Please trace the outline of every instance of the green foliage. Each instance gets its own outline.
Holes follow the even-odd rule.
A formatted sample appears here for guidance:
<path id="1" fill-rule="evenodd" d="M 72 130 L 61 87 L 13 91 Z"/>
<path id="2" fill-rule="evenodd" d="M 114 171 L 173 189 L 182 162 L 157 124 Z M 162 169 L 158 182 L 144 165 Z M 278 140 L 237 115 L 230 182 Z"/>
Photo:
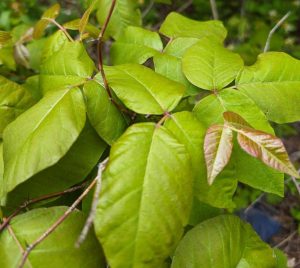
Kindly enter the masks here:
<path id="1" fill-rule="evenodd" d="M 3 222 L 21 203 L 31 211 L 15 216 L 0 234 L 0 267 L 19 266 L 21 254 L 20 245 L 25 248 L 39 237 L 62 215 L 66 215 L 66 207 L 84 197 L 83 204 L 61 223 L 58 228 L 31 251 L 25 267 L 110 267 L 114 268 L 161 267 L 254 267 L 284 267 L 286 261 L 280 252 L 275 252 L 257 236 L 250 226 L 235 216 L 223 213 L 235 207 L 234 194 L 240 191 L 239 182 L 268 193 L 284 196 L 284 173 L 299 177 L 282 143 L 275 135 L 269 120 L 278 123 L 293 122 L 300 119 L 299 100 L 299 61 L 284 53 L 272 52 L 261 54 L 254 65 L 245 67 L 241 57 L 223 45 L 227 32 L 221 21 L 197 21 L 171 11 L 157 32 L 141 27 L 140 0 L 118 0 L 110 16 L 111 1 L 99 0 L 85 2 L 86 9 L 81 18 L 70 18 L 62 27 L 59 23 L 62 15 L 58 3 L 45 10 L 37 24 L 21 24 L 10 31 L 10 26 L 0 31 L 0 60 L 5 76 L 0 76 L 0 203 Z M 91 203 L 94 228 L 78 250 L 73 246 L 83 227 Z M 93 182 L 100 188 L 99 196 L 86 195 Z M 79 184 L 83 187 L 68 196 L 67 191 Z M 100 162 L 97 179 L 93 180 Z M 170 1 L 155 1 L 170 5 Z"/>

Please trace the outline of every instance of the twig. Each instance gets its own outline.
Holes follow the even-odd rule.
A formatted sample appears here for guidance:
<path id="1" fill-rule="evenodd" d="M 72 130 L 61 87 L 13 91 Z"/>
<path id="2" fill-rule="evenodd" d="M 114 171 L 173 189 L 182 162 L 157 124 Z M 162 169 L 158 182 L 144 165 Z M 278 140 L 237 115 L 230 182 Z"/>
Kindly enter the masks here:
<path id="1" fill-rule="evenodd" d="M 142 18 L 143 18 L 149 13 L 152 8 L 154 4 L 154 0 L 150 0 L 149 4 L 148 5 L 142 13 Z"/>
<path id="2" fill-rule="evenodd" d="M 56 25 L 66 36 L 71 42 L 74 42 L 73 38 L 70 35 L 67 31 L 66 28 L 59 24 L 55 19 L 47 18 L 43 18 L 43 20 L 46 20 Z"/>
<path id="3" fill-rule="evenodd" d="M 103 66 L 102 49 L 103 38 L 114 9 L 116 2 L 116 0 L 112 0 L 112 1 L 109 12 L 105 20 L 104 24 L 98 37 L 97 49 L 98 61 L 98 68 L 101 74 L 103 80 L 104 86 L 108 94 L 110 99 L 112 100 L 112 95 L 110 91 L 109 87 L 104 70 Z"/>
<path id="4" fill-rule="evenodd" d="M 250 210 L 258 203 L 262 200 L 265 195 L 265 193 L 263 193 L 259 196 L 257 197 L 259 198 L 257 198 L 244 210 L 244 214 L 247 215 Z"/>
<path id="5" fill-rule="evenodd" d="M 287 237 L 282 241 L 276 245 L 275 244 L 274 248 L 278 248 L 285 244 L 287 242 L 292 238 L 294 238 L 292 237 L 298 233 L 298 231 L 296 230 L 293 232 Z"/>
<path id="6" fill-rule="evenodd" d="M 91 190 L 95 185 L 97 181 L 96 177 L 85 190 L 75 201 L 65 212 L 57 221 L 38 238 L 31 244 L 28 246 L 24 252 L 19 268 L 23 268 L 30 253 L 33 249 L 51 234 L 75 209 L 82 200 Z"/>
<path id="7" fill-rule="evenodd" d="M 91 227 L 94 220 L 98 203 L 102 184 L 102 174 L 105 169 L 109 159 L 107 157 L 103 162 L 99 164 L 97 177 L 96 178 L 97 182 L 94 193 L 91 208 L 89 215 L 87 219 L 80 235 L 75 245 L 78 249 L 82 243 L 85 239 Z"/>
<path id="8" fill-rule="evenodd" d="M 216 1 L 214 0 L 210 0 L 210 4 L 212 12 L 213 18 L 214 20 L 218 20 L 219 17 L 217 8 Z"/>
<path id="9" fill-rule="evenodd" d="M 180 13 L 186 10 L 189 6 L 193 4 L 193 0 L 190 0 L 188 1 L 176 10 L 177 13 Z"/>
<path id="10" fill-rule="evenodd" d="M 287 14 L 283 16 L 271 30 L 269 33 L 265 46 L 263 51 L 264 53 L 268 51 L 270 46 L 270 42 L 272 37 L 275 32 L 283 23 L 290 15 L 291 13 L 291 11 L 290 11 L 286 13 Z"/>
<path id="11" fill-rule="evenodd" d="M 11 215 L 6 218 L 4 218 L 4 220 L 0 226 L 0 232 L 8 225 L 12 218 L 13 218 L 17 215 L 24 209 L 30 205 L 38 202 L 56 197 L 69 193 L 73 192 L 82 188 L 88 183 L 86 182 L 68 189 L 60 192 L 57 192 L 45 195 L 32 199 L 26 201 L 17 208 Z"/>

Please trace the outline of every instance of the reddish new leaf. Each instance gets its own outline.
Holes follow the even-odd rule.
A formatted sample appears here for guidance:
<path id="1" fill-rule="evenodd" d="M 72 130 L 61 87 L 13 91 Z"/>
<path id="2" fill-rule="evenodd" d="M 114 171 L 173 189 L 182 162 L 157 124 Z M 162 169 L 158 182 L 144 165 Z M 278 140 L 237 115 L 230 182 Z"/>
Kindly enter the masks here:
<path id="1" fill-rule="evenodd" d="M 253 129 L 243 118 L 236 114 L 232 112 L 225 112 L 223 115 L 227 126 L 238 132 L 238 141 L 241 147 L 245 151 L 249 154 L 259 159 L 267 165 L 273 168 L 288 174 L 295 177 L 299 177 L 298 173 L 290 161 L 287 153 L 283 144 L 281 140 L 275 136 L 258 130 Z"/>
<path id="2" fill-rule="evenodd" d="M 229 162 L 232 151 L 233 143 L 232 138 L 233 140 L 233 135 L 232 131 L 229 127 L 220 125 L 212 125 L 207 131 L 204 142 L 204 151 L 207 170 L 207 174 L 208 184 L 212 184 L 217 175 L 218 175 Z"/>

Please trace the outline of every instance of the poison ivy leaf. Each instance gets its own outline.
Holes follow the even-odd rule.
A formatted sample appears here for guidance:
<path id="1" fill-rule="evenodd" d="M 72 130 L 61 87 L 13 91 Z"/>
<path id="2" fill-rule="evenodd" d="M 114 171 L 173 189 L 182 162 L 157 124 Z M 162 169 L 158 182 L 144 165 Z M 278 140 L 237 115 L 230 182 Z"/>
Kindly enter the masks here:
<path id="1" fill-rule="evenodd" d="M 127 126 L 126 120 L 122 114 L 110 100 L 106 91 L 101 85 L 93 81 L 89 81 L 84 86 L 84 94 L 86 99 L 87 113 L 91 123 L 101 138 L 103 138 L 108 144 L 112 144 L 125 130 Z"/>
<path id="2" fill-rule="evenodd" d="M 206 171 L 204 155 L 204 140 L 206 129 L 204 125 L 200 123 L 192 113 L 183 111 L 183 112 L 176 113 L 166 120 L 164 125 L 181 143 L 185 145 L 190 156 L 195 178 L 194 183 L 194 196 L 199 200 L 216 207 L 229 208 L 235 207 L 232 198 L 232 197 L 236 189 L 237 182 L 233 177 L 235 176 L 228 172 L 223 172 L 223 174 L 219 175 L 213 185 L 208 185 Z"/>
<path id="3" fill-rule="evenodd" d="M 161 26 L 159 32 L 164 35 L 170 38 L 184 37 L 188 37 L 201 38 L 205 36 L 208 36 L 221 43 L 223 42 L 227 34 L 227 32 L 223 25 L 221 21 L 208 21 L 202 22 L 190 19 L 183 16 L 175 12 L 171 12 L 167 17 Z"/>
<path id="4" fill-rule="evenodd" d="M 21 85 L 26 89 L 24 90 L 26 90 L 30 93 L 35 102 L 39 101 L 42 97 L 42 93 L 39 84 L 39 75 L 35 75 L 33 76 L 29 76 L 26 80 L 24 84 Z"/>
<path id="5" fill-rule="evenodd" d="M 29 63 L 29 52 L 27 48 L 21 43 L 17 43 L 14 47 L 14 57 L 17 64 L 23 66 L 28 69 L 30 68 Z"/>
<path id="6" fill-rule="evenodd" d="M 70 267 L 79 268 L 105 267 L 103 253 L 102 255 L 101 247 L 97 241 L 94 232 L 90 232 L 80 248 L 73 247 L 85 222 L 85 218 L 82 212 L 75 210 L 60 226 L 31 252 L 26 263 L 25 267 L 39 268 L 62 267 Z M 0 267 L 5 268 L 18 267 L 22 256 L 21 246 L 24 250 L 28 244 L 33 242 L 47 230 L 59 217 L 65 213 L 68 207 L 52 207 L 48 208 L 35 209 L 13 218 L 10 224 L 10 229 L 6 228 L 0 235 Z"/>
<path id="7" fill-rule="evenodd" d="M 274 253 L 276 257 L 276 268 L 288 268 L 287 262 L 288 263 L 287 257 L 284 252 L 277 248 L 275 248 L 274 251 Z"/>
<path id="8" fill-rule="evenodd" d="M 55 4 L 45 11 L 41 18 L 35 26 L 33 34 L 33 37 L 36 39 L 41 37 L 44 31 L 50 22 L 49 19 L 55 19 L 58 15 L 60 11 L 60 6 L 59 4 Z"/>
<path id="9" fill-rule="evenodd" d="M 254 100 L 257 105 L 263 110 L 269 120 L 279 123 L 283 123 L 292 122 L 300 120 L 300 108 L 299 104 L 300 100 L 300 74 L 299 70 L 300 66 L 300 61 L 282 52 L 270 52 L 259 55 L 257 62 L 253 65 L 249 67 L 245 67 L 236 80 L 236 84 L 237 88 L 245 93 Z"/>
<path id="10" fill-rule="evenodd" d="M 164 50 L 164 53 L 168 54 L 181 59 L 185 53 L 188 48 L 189 48 L 198 42 L 199 42 L 199 39 L 190 37 L 192 38 L 185 37 L 187 38 L 178 37 L 171 41 L 167 44 Z"/>
<path id="11" fill-rule="evenodd" d="M 152 57 L 163 49 L 163 45 L 159 35 L 155 32 L 141 28 L 132 26 L 130 26 L 125 29 L 123 33 L 116 42 L 114 42 L 111 48 L 111 54 L 112 60 L 115 65 L 119 64 L 128 63 L 137 63 L 142 64 L 148 59 Z"/>
<path id="12" fill-rule="evenodd" d="M 238 141 L 241 147 L 249 154 L 254 157 L 258 158 L 262 161 L 267 165 L 273 168 L 286 173 L 292 176 L 299 178 L 299 175 L 290 161 L 287 153 L 283 144 L 281 140 L 275 136 L 249 127 L 249 124 L 242 118 L 237 114 L 230 112 L 225 112 L 223 115 L 226 122 L 229 127 L 238 132 Z"/>
<path id="13" fill-rule="evenodd" d="M 86 114 L 84 100 L 79 88 L 74 88 L 50 92 L 39 102 L 20 116 L 5 129 L 3 137 L 4 139 L 4 161 L 5 165 L 4 178 L 4 182 L 6 186 L 6 191 L 9 192 L 19 184 L 25 181 L 42 170 L 58 162 L 67 152 L 78 137 L 85 124 Z"/>
<path id="14" fill-rule="evenodd" d="M 192 176 L 189 156 L 184 146 L 178 142 L 170 132 L 163 126 L 158 127 L 153 123 L 140 123 L 130 127 L 112 147 L 108 166 L 104 174 L 102 193 L 101 193 L 95 221 L 96 234 L 102 245 L 110 267 L 140 267 L 144 266 L 153 267 L 161 267 L 164 261 L 170 254 L 178 242 L 183 232 L 183 228 L 187 223 L 189 216 L 192 200 Z"/>
<path id="15" fill-rule="evenodd" d="M 46 39 L 44 38 L 38 40 L 34 40 L 31 42 L 26 46 L 28 50 L 29 54 L 29 64 L 30 68 L 35 70 L 39 71 L 42 60 L 43 51 L 44 45 L 45 47 Z"/>
<path id="16" fill-rule="evenodd" d="M 88 55 L 82 43 L 76 42 L 66 42 L 61 48 L 45 61 L 41 67 L 40 72 L 40 85 L 44 93 L 51 90 L 57 90 L 65 87 L 66 86 L 79 84 L 84 82 L 91 77 L 94 69 L 94 63 Z"/>
<path id="17" fill-rule="evenodd" d="M 44 62 L 56 52 L 58 52 L 65 44 L 69 42 L 69 41 L 65 35 L 61 30 L 59 30 L 46 39 L 42 52 L 42 56 L 41 60 L 42 64 Z"/>
<path id="18" fill-rule="evenodd" d="M 197 43 L 188 49 L 184 55 L 182 61 L 182 66 L 184 74 L 191 83 L 203 89 L 210 90 L 220 90 L 232 82 L 235 78 L 243 66 L 243 62 L 240 56 L 228 50 L 217 42 L 204 37 Z"/>
<path id="19" fill-rule="evenodd" d="M 231 111 L 240 115 L 256 129 L 272 134 L 275 134 L 262 111 L 257 107 L 253 101 L 240 91 L 229 89 L 224 89 L 216 94 L 212 94 L 204 98 L 195 106 L 194 111 L 195 114 L 201 123 L 207 128 L 214 124 L 220 124 L 224 123 L 223 116 L 224 111 Z M 284 191 L 284 181 L 283 174 L 273 169 L 268 167 L 259 160 L 250 156 L 238 147 L 234 145 L 232 157 L 232 165 L 225 168 L 225 172 L 230 172 L 232 178 L 236 178 L 241 182 L 263 191 L 277 194 L 282 196 Z M 232 170 L 228 171 L 230 167 Z M 215 182 L 216 184 L 218 177 Z"/>
<path id="20" fill-rule="evenodd" d="M 90 15 L 95 8 L 95 3 L 96 5 L 97 0 L 96 0 L 92 1 L 92 2 L 88 8 L 84 13 L 81 19 L 80 20 L 79 25 L 79 29 L 78 27 L 81 37 L 82 35 L 85 31 L 86 27 L 87 27 Z"/>
<path id="21" fill-rule="evenodd" d="M 0 48 L 0 65 L 5 65 L 10 70 L 16 70 L 16 65 L 14 57 L 14 50 L 12 46 L 8 46 Z"/>
<path id="22" fill-rule="evenodd" d="M 40 172 L 16 187 L 13 191 L 6 193 L 6 181 L 0 181 L 0 189 L 3 189 L 3 195 L 7 194 L 6 198 L 2 201 L 2 206 L 5 206 L 5 212 L 10 212 L 22 203 L 29 198 L 32 199 L 47 194 L 62 191 L 84 180 L 91 171 L 96 165 L 107 146 L 99 137 L 88 122 L 87 122 L 83 130 L 80 134 L 78 138 L 65 155 L 55 164 Z"/>
<path id="23" fill-rule="evenodd" d="M 114 10 L 109 23 L 107 29 L 106 33 L 116 39 L 120 36 L 125 28 L 130 25 L 135 26 L 141 26 L 141 16 L 140 11 L 138 8 L 139 4 L 137 0 L 117 0 Z M 97 18 L 100 24 L 103 25 L 107 17 L 107 15 L 111 6 L 111 0 L 100 0 L 97 5 L 98 9 L 97 14 Z"/>
<path id="24" fill-rule="evenodd" d="M 222 215 L 203 222 L 188 232 L 182 240 L 176 250 L 173 259 L 172 268 L 180 268 L 184 267 L 195 268 L 201 267 L 212 268 L 237 267 L 258 268 L 271 268 L 275 267 L 276 261 L 271 248 L 261 240 L 249 224 L 242 222 L 238 217 L 231 215 Z"/>
<path id="25" fill-rule="evenodd" d="M 4 45 L 8 44 L 11 39 L 12 38 L 10 33 L 5 31 L 0 31 L 0 47 L 1 49 Z"/>
<path id="26" fill-rule="evenodd" d="M 204 152 L 207 169 L 207 173 L 208 183 L 211 185 L 217 176 L 224 168 L 228 163 L 230 159 L 232 151 L 233 143 L 233 134 L 231 129 L 226 126 L 218 125 L 214 125 L 209 127 L 206 133 L 204 144 Z"/>
<path id="27" fill-rule="evenodd" d="M 130 109 L 138 113 L 145 114 L 163 114 L 164 112 L 173 110 L 179 102 L 183 95 L 185 90 L 184 85 L 168 79 L 156 73 L 151 69 L 141 65 L 135 64 L 123 64 L 125 65 L 111 66 L 105 66 L 105 72 L 109 85 L 114 91 L 121 101 Z"/>
<path id="28" fill-rule="evenodd" d="M 0 137 L 2 137 L 3 132 L 7 125 L 17 118 L 21 114 L 34 104 L 34 101 L 30 93 L 20 85 L 1 76 L 0 77 Z"/>

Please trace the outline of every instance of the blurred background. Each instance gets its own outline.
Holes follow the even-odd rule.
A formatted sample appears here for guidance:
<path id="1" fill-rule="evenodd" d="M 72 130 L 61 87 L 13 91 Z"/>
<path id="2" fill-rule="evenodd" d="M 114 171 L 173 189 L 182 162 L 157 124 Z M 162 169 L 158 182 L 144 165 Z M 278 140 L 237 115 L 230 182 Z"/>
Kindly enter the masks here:
<path id="1" fill-rule="evenodd" d="M 196 20 L 208 20 L 216 18 L 222 21 L 228 30 L 228 36 L 225 42 L 228 48 L 240 53 L 247 65 L 253 64 L 256 60 L 257 55 L 263 51 L 269 32 L 287 13 L 288 16 L 272 36 L 269 50 L 286 52 L 300 59 L 300 0 L 172 0 L 135 0 L 141 11 L 144 25 L 150 29 L 157 29 L 168 13 L 172 11 L 176 11 Z M 57 21 L 62 24 L 80 17 L 92 1 L 82 0 L 63 0 L 59 1 L 49 0 L 0 0 L 0 31 L 10 31 L 12 36 L 12 45 L 0 48 L 0 75 L 21 83 L 25 81 L 26 77 L 33 75 L 38 72 L 39 64 L 39 48 L 43 43 L 43 39 L 26 43 L 26 33 L 35 23 L 46 9 L 53 4 L 58 2 L 62 7 L 62 12 Z M 273 247 L 277 247 L 287 253 L 290 267 L 300 267 L 300 187 L 290 178 L 286 176 L 286 195 L 284 199 L 252 189 L 242 185 L 238 189 L 234 198 L 236 205 L 235 212 L 240 214 L 250 222 L 263 239 L 269 242 Z M 300 123 L 281 125 L 273 124 L 277 135 L 283 139 L 291 158 L 298 169 L 300 166 Z M 23 37 L 24 46 L 20 46 L 17 51 L 13 48 Z M 91 16 L 91 23 L 97 26 L 97 19 Z M 56 27 L 50 26 L 48 32 L 55 31 Z"/>

